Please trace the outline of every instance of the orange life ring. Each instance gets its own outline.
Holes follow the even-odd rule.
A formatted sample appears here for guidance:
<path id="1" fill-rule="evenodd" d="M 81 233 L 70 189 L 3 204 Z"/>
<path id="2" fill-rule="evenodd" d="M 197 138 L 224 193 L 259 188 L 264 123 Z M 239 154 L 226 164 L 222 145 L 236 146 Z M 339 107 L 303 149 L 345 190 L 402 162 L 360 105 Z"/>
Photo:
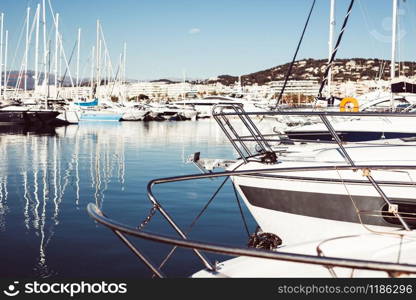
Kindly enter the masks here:
<path id="1" fill-rule="evenodd" d="M 359 105 L 358 100 L 352 97 L 345 97 L 347 98 L 343 98 L 340 104 L 340 112 L 358 112 L 359 110 Z M 352 107 L 351 108 L 351 103 L 354 106 Z"/>

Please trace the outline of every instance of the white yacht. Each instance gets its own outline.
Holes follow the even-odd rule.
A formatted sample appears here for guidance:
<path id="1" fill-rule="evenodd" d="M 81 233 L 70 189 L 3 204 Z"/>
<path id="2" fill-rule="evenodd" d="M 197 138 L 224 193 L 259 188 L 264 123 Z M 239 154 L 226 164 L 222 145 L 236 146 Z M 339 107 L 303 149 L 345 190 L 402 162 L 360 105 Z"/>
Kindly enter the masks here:
<path id="1" fill-rule="evenodd" d="M 142 121 L 151 111 L 150 107 L 146 105 L 135 103 L 137 104 L 130 105 L 126 107 L 125 111 L 122 116 L 122 120 L 125 121 Z"/>
<path id="2" fill-rule="evenodd" d="M 373 186 L 366 173 L 367 168 L 343 169 L 339 166 L 348 166 L 340 150 L 335 146 L 328 146 L 303 144 L 289 147 L 287 153 L 282 153 L 274 163 L 265 163 L 255 159 L 243 164 L 239 161 L 229 166 L 228 170 L 245 171 L 258 169 L 258 173 L 232 176 L 233 182 L 251 213 L 263 231 L 279 235 L 284 244 L 291 245 L 303 242 L 335 237 L 347 232 L 349 234 L 364 234 L 368 227 L 375 231 L 396 231 L 401 225 L 397 218 L 392 215 L 390 206 Z M 381 166 L 371 171 L 371 176 L 378 181 L 383 192 L 396 205 L 399 212 L 407 217 L 416 212 L 416 199 L 413 195 L 416 173 L 414 169 L 399 171 L 399 166 L 409 166 L 416 168 L 415 152 L 416 144 L 398 140 L 384 145 L 353 145 L 344 147 L 357 165 Z M 398 166 L 398 170 L 384 170 L 382 166 Z M 286 168 L 299 168 L 299 171 L 285 172 Z M 331 167 L 326 170 L 312 169 L 320 166 Z M 411 218 L 412 226 L 416 224 Z"/>
<path id="3" fill-rule="evenodd" d="M 199 112 L 193 107 L 188 105 L 180 105 L 176 103 L 168 103 L 164 104 L 158 103 L 150 103 L 149 108 L 151 112 L 152 117 L 156 118 L 158 117 L 163 119 L 176 120 L 196 120 L 197 116 Z"/>

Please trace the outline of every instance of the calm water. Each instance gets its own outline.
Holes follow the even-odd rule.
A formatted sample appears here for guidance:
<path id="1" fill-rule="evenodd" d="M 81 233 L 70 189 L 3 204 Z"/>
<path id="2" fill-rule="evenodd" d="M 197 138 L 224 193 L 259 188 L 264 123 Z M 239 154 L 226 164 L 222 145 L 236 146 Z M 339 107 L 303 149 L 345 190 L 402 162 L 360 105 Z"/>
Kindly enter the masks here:
<path id="1" fill-rule="evenodd" d="M 12 132 L 8 131 L 0 133 L 0 242 L 1 246 L 0 278 L 105 278 L 138 278 L 151 276 L 150 272 L 118 239 L 110 230 L 94 223 L 86 211 L 87 204 L 93 202 L 100 206 L 107 215 L 116 220 L 131 225 L 138 225 L 146 216 L 151 205 L 146 195 L 146 185 L 151 179 L 199 172 L 193 165 L 184 163 L 187 157 L 197 151 L 201 151 L 203 157 L 235 157 L 232 149 L 215 123 L 209 119 L 195 122 L 155 122 L 86 123 L 57 128 L 43 133 Z M 193 230 L 190 236 L 202 240 L 239 245 L 245 245 L 248 237 L 244 230 L 232 189 L 229 184 L 222 191 Z M 174 219 L 184 228 L 190 223 L 222 181 L 221 179 L 168 184 L 156 187 L 156 195 Z M 187 276 L 203 267 L 189 250 L 178 250 L 164 269 L 168 275 L 178 277 Z M 171 247 L 135 239 L 135 243 L 151 258 L 159 263 Z M 175 235 L 166 222 L 157 214 L 145 230 Z M 254 232 L 254 222 L 248 217 L 250 228 Z M 224 257 L 209 255 L 220 260 Z"/>

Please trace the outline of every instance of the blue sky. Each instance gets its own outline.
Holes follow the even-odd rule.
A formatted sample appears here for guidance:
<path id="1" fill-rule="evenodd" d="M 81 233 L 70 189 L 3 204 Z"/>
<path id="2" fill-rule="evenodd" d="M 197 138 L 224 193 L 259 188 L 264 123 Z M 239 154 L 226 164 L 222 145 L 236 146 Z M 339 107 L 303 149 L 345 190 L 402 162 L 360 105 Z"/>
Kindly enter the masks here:
<path id="1" fill-rule="evenodd" d="M 223 74 L 240 75 L 262 70 L 291 60 L 312 0 L 212 0 L 208 1 L 190 0 L 51 0 L 54 10 L 60 13 L 61 26 L 66 54 L 69 56 L 75 41 L 78 26 L 83 29 L 81 63 L 87 78 L 89 68 L 86 64 L 95 41 L 95 27 L 96 19 L 100 19 L 113 62 L 116 64 L 124 42 L 127 41 L 127 77 L 135 79 L 181 78 L 184 70 L 189 78 L 207 78 Z M 390 38 L 391 0 L 357 0 L 338 57 L 372 57 L 389 58 L 391 49 Z M 327 54 L 329 0 L 318 0 L 302 47 L 299 53 L 299 58 L 325 58 Z M 15 50 L 25 17 L 25 9 L 29 4 L 33 13 L 38 2 L 34 0 L 0 0 L 0 10 L 5 13 L 5 25 L 9 32 L 9 60 L 16 52 L 17 58 L 16 69 L 20 64 L 20 56 L 23 52 L 22 48 Z M 404 60 L 416 60 L 416 0 L 400 1 L 400 36 L 398 58 Z M 340 29 L 349 0 L 336 0 L 337 29 Z"/>

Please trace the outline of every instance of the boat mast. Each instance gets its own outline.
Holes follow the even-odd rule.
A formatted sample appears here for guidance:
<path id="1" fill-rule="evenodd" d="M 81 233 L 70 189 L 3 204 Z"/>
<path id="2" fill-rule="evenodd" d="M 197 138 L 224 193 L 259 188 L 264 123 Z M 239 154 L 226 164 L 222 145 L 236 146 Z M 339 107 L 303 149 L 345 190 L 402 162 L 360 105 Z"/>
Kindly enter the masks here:
<path id="1" fill-rule="evenodd" d="M 58 34 L 59 26 L 59 13 L 56 13 L 55 22 L 55 44 L 54 71 L 55 78 L 54 79 L 55 92 L 57 96 L 58 90 L 58 57 L 59 39 L 59 32 Z"/>
<path id="2" fill-rule="evenodd" d="M 96 64 L 96 86 L 98 90 L 99 84 L 99 70 L 100 48 L 100 41 L 99 34 L 100 26 L 100 22 L 97 18 L 96 27 L 97 27 L 96 30 L 97 30 L 96 35 L 96 54 L 95 58 Z"/>
<path id="3" fill-rule="evenodd" d="M 4 23 L 4 13 L 1 13 L 0 18 L 0 95 L 4 93 L 2 93 L 3 87 L 3 48 L 3 35 L 4 27 L 3 29 Z"/>
<path id="4" fill-rule="evenodd" d="M 94 62 L 95 48 L 93 45 L 92 49 L 91 58 L 91 74 L 90 78 L 91 84 L 91 97 L 92 99 L 95 95 L 93 89 L 94 91 Z"/>
<path id="5" fill-rule="evenodd" d="M 126 58 L 127 48 L 127 44 L 128 43 L 124 42 L 123 59 L 123 98 L 122 102 L 124 103 L 124 102 L 126 98 L 127 91 L 126 90 Z"/>
<path id="6" fill-rule="evenodd" d="M 35 16 L 36 16 L 36 23 L 35 42 L 35 63 L 34 86 L 35 92 L 36 92 L 38 85 L 38 76 L 39 78 L 38 71 L 39 50 L 39 32 L 40 12 L 40 4 L 38 4 Z"/>
<path id="7" fill-rule="evenodd" d="M 107 64 L 108 66 L 107 57 L 107 51 L 105 43 L 104 44 L 103 54 L 104 59 L 103 66 L 103 73 L 104 85 L 107 86 L 108 86 L 108 76 L 107 69 L 108 71 Z M 107 87 L 106 90 L 108 90 Z"/>
<path id="8" fill-rule="evenodd" d="M 330 63 L 333 50 L 333 44 L 335 27 L 336 23 L 335 22 L 335 0 L 330 0 L 330 12 L 329 27 L 329 31 L 328 50 L 329 50 L 328 63 Z M 331 90 L 332 78 L 332 65 L 330 65 L 329 68 L 328 76 L 327 91 L 327 98 L 330 98 L 332 89 Z"/>
<path id="9" fill-rule="evenodd" d="M 3 89 L 4 87 L 3 95 L 3 99 L 7 98 L 6 97 L 6 93 L 8 82 L 7 69 L 8 51 L 8 30 L 6 30 L 5 33 L 5 46 L 4 63 L 4 74 Z"/>
<path id="10" fill-rule="evenodd" d="M 122 73 L 123 63 L 122 65 L 123 58 L 123 54 L 122 51 L 119 55 L 119 62 L 117 74 L 118 87 L 118 94 L 121 98 L 122 96 Z"/>
<path id="11" fill-rule="evenodd" d="M 76 79 L 77 99 L 79 96 L 79 75 L 80 57 L 80 52 L 81 34 L 81 28 L 79 28 L 78 31 L 77 53 L 77 57 L 76 74 Z"/>
<path id="12" fill-rule="evenodd" d="M 50 86 L 49 81 L 51 65 L 51 48 L 50 50 L 51 46 L 51 41 L 49 41 L 48 52 L 47 50 L 48 58 L 48 67 L 46 76 L 47 80 L 47 94 L 45 100 L 45 109 L 47 109 L 47 103 L 48 99 L 50 96 Z"/>
<path id="13" fill-rule="evenodd" d="M 26 25 L 26 37 L 25 50 L 24 69 L 24 90 L 26 93 L 27 89 L 27 85 L 28 67 L 28 63 L 29 45 L 29 27 L 30 11 L 30 7 L 27 8 Z"/>
<path id="14" fill-rule="evenodd" d="M 391 59 L 390 72 L 391 82 L 392 84 L 395 77 L 395 67 L 396 61 L 395 63 L 396 53 L 396 42 L 397 36 L 396 38 L 397 32 L 397 14 L 398 0 L 392 0 L 393 7 L 392 20 L 392 46 Z M 392 110 L 394 107 L 394 96 L 392 92 L 391 94 L 391 99 L 390 104 Z"/>
<path id="15" fill-rule="evenodd" d="M 63 79 L 64 81 L 62 70 L 63 50 L 64 51 L 62 43 L 62 36 L 58 31 L 59 45 L 59 64 L 58 69 L 59 79 L 58 84 L 59 88 L 62 88 L 63 84 Z M 58 91 L 57 96 L 59 93 Z"/>
<path id="16" fill-rule="evenodd" d="M 49 75 L 47 78 L 46 75 L 48 72 L 47 66 L 48 62 L 48 50 L 47 46 L 46 27 L 46 5 L 45 0 L 43 0 L 42 5 L 42 18 L 43 32 L 43 36 L 44 64 L 44 80 L 43 84 L 45 88 L 43 91 L 45 94 L 46 90 L 46 85 L 49 85 Z"/>
<path id="17" fill-rule="evenodd" d="M 102 94 L 98 95 L 98 86 L 101 86 L 101 82 L 102 74 L 101 75 L 102 68 L 101 64 L 102 58 L 102 41 L 100 37 L 98 46 L 98 59 L 97 76 L 97 95 L 102 97 Z"/>
<path id="18" fill-rule="evenodd" d="M 186 71 L 184 68 L 182 71 L 183 78 L 182 87 L 182 100 L 185 100 L 185 93 L 186 77 Z M 184 105 L 185 107 L 185 102 Z"/>

